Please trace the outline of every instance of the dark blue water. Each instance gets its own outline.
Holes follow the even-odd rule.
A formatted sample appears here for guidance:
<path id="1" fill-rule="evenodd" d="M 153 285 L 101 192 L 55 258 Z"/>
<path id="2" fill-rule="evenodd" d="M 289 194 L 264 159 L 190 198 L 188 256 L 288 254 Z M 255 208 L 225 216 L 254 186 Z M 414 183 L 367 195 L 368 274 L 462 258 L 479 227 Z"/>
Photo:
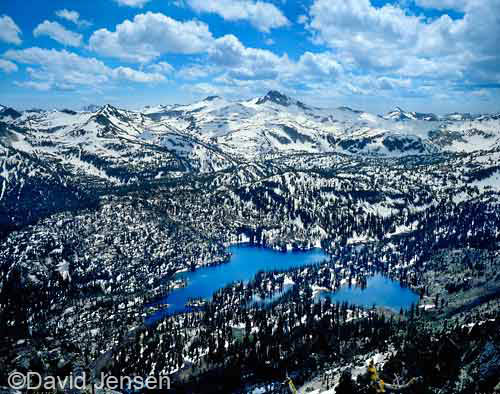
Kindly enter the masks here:
<path id="1" fill-rule="evenodd" d="M 282 252 L 271 249 L 252 246 L 242 244 L 229 247 L 231 257 L 228 263 L 210 267 L 204 267 L 192 272 L 183 272 L 176 275 L 176 279 L 187 279 L 187 287 L 173 290 L 162 302 L 168 304 L 168 309 L 157 312 L 147 319 L 147 322 L 153 322 L 164 316 L 190 310 L 185 304 L 191 299 L 196 298 L 210 299 L 215 291 L 235 281 L 248 281 L 254 277 L 257 272 L 262 271 L 284 270 L 321 262 L 328 257 L 321 248 L 316 248 L 306 251 L 296 251 Z"/>
<path id="2" fill-rule="evenodd" d="M 410 308 L 412 303 L 417 304 L 419 296 L 408 288 L 400 286 L 400 283 L 392 280 L 379 274 L 377 274 L 367 279 L 367 287 L 363 290 L 358 287 L 343 286 L 335 292 L 326 292 L 321 294 L 322 297 L 329 296 L 333 303 L 346 301 L 351 304 L 361 305 L 369 307 L 374 305 L 386 307 L 398 312 L 402 308 L 405 310 Z"/>
<path id="3" fill-rule="evenodd" d="M 296 251 L 282 252 L 243 244 L 230 247 L 231 257 L 228 263 L 216 266 L 200 268 L 193 272 L 184 272 L 176 275 L 176 279 L 184 279 L 188 282 L 186 287 L 173 290 L 161 303 L 168 305 L 166 309 L 161 310 L 148 317 L 145 323 L 152 323 L 167 315 L 189 311 L 191 308 L 186 306 L 189 300 L 201 298 L 210 300 L 214 292 L 236 281 L 249 281 L 260 271 L 286 270 L 290 268 L 296 268 L 323 261 L 328 257 L 321 249 L 317 248 L 307 251 Z M 378 275 L 377 275 L 368 279 L 367 288 L 363 290 L 354 287 L 350 288 L 346 286 L 333 293 L 322 293 L 321 296 L 330 295 L 333 302 L 340 301 L 370 306 L 374 304 L 391 308 L 398 311 L 402 306 L 405 310 L 414 302 L 418 301 L 418 296 L 409 289 L 400 287 L 399 283 Z"/>

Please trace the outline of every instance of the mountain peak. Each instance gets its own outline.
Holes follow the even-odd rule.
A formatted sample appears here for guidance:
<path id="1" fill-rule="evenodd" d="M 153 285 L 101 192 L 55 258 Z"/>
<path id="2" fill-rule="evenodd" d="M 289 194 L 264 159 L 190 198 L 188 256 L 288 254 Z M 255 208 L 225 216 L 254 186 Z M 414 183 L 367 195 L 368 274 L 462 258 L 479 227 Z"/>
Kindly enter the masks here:
<path id="1" fill-rule="evenodd" d="M 363 112 L 364 111 L 357 110 L 347 106 L 341 106 L 337 108 L 337 109 L 342 111 L 356 113 L 354 114 L 359 114 Z"/>
<path id="2" fill-rule="evenodd" d="M 115 110 L 116 108 L 110 104 L 105 104 L 105 105 L 101 107 L 100 111 L 109 110 Z"/>
<path id="3" fill-rule="evenodd" d="M 97 113 L 98 114 L 111 115 L 115 116 L 119 116 L 120 112 L 119 109 L 110 104 L 106 104 L 100 108 Z"/>
<path id="4" fill-rule="evenodd" d="M 221 98 L 222 97 L 215 95 L 211 95 L 213 96 L 208 96 L 202 101 L 211 101 L 216 100 Z"/>
<path id="5" fill-rule="evenodd" d="M 75 111 L 70 109 L 64 108 L 60 110 L 60 112 L 70 115 L 75 115 L 78 113 Z"/>
<path id="6" fill-rule="evenodd" d="M 1 105 L 0 108 L 0 116 L 3 117 L 11 117 L 12 119 L 16 119 L 20 117 L 21 117 L 21 113 L 12 108 Z"/>
<path id="7" fill-rule="evenodd" d="M 278 91 L 274 90 L 270 90 L 264 97 L 260 98 L 257 102 L 257 104 L 262 104 L 266 102 L 273 102 L 280 105 L 284 106 L 288 106 L 293 102 L 291 98 L 285 95 Z"/>
<path id="8" fill-rule="evenodd" d="M 390 120 L 399 121 L 414 120 L 435 121 L 440 120 L 438 116 L 432 113 L 423 113 L 411 111 L 405 111 L 400 107 L 396 105 L 395 109 L 386 114 L 382 118 Z"/>

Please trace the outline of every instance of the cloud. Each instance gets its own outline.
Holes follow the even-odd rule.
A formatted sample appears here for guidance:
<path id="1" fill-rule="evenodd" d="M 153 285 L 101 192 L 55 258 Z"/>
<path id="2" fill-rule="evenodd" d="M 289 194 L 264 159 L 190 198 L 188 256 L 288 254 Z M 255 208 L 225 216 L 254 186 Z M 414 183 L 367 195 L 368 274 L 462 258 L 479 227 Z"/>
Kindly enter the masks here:
<path id="1" fill-rule="evenodd" d="M 144 83 L 165 81 L 165 77 L 161 74 L 157 73 L 147 73 L 129 68 L 130 67 L 124 67 L 120 66 L 112 70 L 111 74 L 114 78 L 127 80 L 135 82 Z"/>
<path id="2" fill-rule="evenodd" d="M 389 50 L 398 48 L 403 45 L 414 44 L 418 37 L 419 17 L 407 15 L 401 8 L 389 5 L 380 8 L 376 8 L 372 6 L 369 0 L 347 0 L 340 2 L 333 2 L 325 0 L 316 0 L 310 10 L 310 29 L 315 32 L 317 41 L 332 47 L 352 52 L 355 57 L 359 57 L 360 52 L 368 52 L 372 53 L 379 49 Z"/>
<path id="3" fill-rule="evenodd" d="M 101 74 L 106 73 L 108 67 L 101 61 L 94 58 L 86 58 L 66 50 L 46 49 L 35 47 L 19 50 L 8 50 L 4 55 L 5 58 L 24 64 L 38 65 L 45 69 L 50 70 L 67 71 L 73 69 L 90 73 Z"/>
<path id="4" fill-rule="evenodd" d="M 18 68 L 16 64 L 10 61 L 6 60 L 0 59 L 0 70 L 1 70 L 6 73 L 9 73 L 14 72 L 18 70 Z"/>
<path id="5" fill-rule="evenodd" d="M 253 48 L 248 48 L 243 45 L 235 35 L 227 35 L 215 40 L 214 44 L 209 50 L 209 60 L 217 66 L 226 70 L 236 79 L 253 79 L 257 80 L 262 79 L 276 78 L 281 70 L 284 70 L 289 63 L 287 55 L 279 56 L 268 50 Z"/>
<path id="6" fill-rule="evenodd" d="M 404 64 L 396 73 L 413 78 L 424 78 L 436 80 L 449 79 L 457 80 L 458 79 L 464 79 L 465 65 L 459 65 L 455 56 L 443 56 L 437 59 L 420 57 L 412 55 L 405 59 L 406 60 Z"/>
<path id="7" fill-rule="evenodd" d="M 247 85 L 243 83 L 237 85 L 235 84 L 217 83 L 217 80 L 216 83 L 202 82 L 191 84 L 182 85 L 181 89 L 193 94 L 197 96 L 210 96 L 214 95 L 223 96 L 229 98 L 233 98 L 237 99 L 243 96 L 249 96 L 256 95 L 255 90 L 255 84 L 251 84 Z"/>
<path id="8" fill-rule="evenodd" d="M 305 77 L 310 76 L 337 76 L 344 70 L 333 54 L 327 52 L 314 54 L 310 52 L 305 52 L 300 58 L 298 64 L 299 69 L 297 74 Z"/>
<path id="9" fill-rule="evenodd" d="M 400 89 L 407 90 L 411 88 L 412 86 L 411 80 L 407 78 L 406 79 L 386 77 L 385 76 L 381 77 L 361 76 L 353 79 L 354 82 L 359 86 L 363 88 L 367 91 L 371 91 L 373 95 L 373 93 L 380 93 L 379 90 L 395 90 Z"/>
<path id="10" fill-rule="evenodd" d="M 56 10 L 55 15 L 57 16 L 68 21 L 70 21 L 74 23 L 74 24 L 78 24 L 79 20 L 79 13 L 76 11 L 71 11 L 66 9 Z"/>
<path id="11" fill-rule="evenodd" d="M 164 76 L 158 73 L 148 73 L 125 67 L 110 68 L 99 59 L 84 57 L 66 50 L 46 49 L 34 47 L 20 50 L 9 50 L 4 54 L 4 58 L 23 64 L 29 65 L 27 71 L 32 81 L 21 82 L 17 85 L 36 87 L 47 90 L 52 89 L 72 90 L 82 87 L 96 88 L 111 83 L 116 80 L 126 80 L 141 83 L 159 82 L 165 80 Z"/>
<path id="12" fill-rule="evenodd" d="M 415 0 L 415 4 L 423 8 L 426 8 L 442 10 L 454 10 L 463 11 L 468 3 L 470 3 L 470 0 Z"/>
<path id="13" fill-rule="evenodd" d="M 68 30 L 61 25 L 57 22 L 50 22 L 46 20 L 40 24 L 34 29 L 33 34 L 36 38 L 37 37 L 44 35 L 48 36 L 54 40 L 66 46 L 70 46 L 77 47 L 81 46 L 82 41 L 83 37 L 82 35 Z"/>
<path id="14" fill-rule="evenodd" d="M 217 68 L 207 64 L 199 65 L 191 65 L 185 66 L 178 71 L 177 75 L 178 77 L 187 80 L 195 80 L 205 78 L 214 73 L 218 72 Z"/>
<path id="15" fill-rule="evenodd" d="M 487 98 L 489 98 L 491 95 L 491 91 L 489 90 L 484 89 L 481 89 L 473 91 L 472 90 L 471 95 L 478 97 Z"/>
<path id="16" fill-rule="evenodd" d="M 261 1 L 241 0 L 216 0 L 212 1 L 202 0 L 187 0 L 187 4 L 196 12 L 214 13 L 220 16 L 225 20 L 230 21 L 239 21 L 243 20 L 247 21 L 258 30 L 264 32 L 268 32 L 272 29 L 278 28 L 289 25 L 290 23 L 284 14 L 273 4 Z"/>
<path id="17" fill-rule="evenodd" d="M 308 18 L 307 15 L 302 14 L 297 17 L 297 23 L 303 25 L 307 23 L 308 22 Z"/>
<path id="18" fill-rule="evenodd" d="M 354 97 L 358 96 L 386 98 L 419 98 L 438 94 L 439 90 L 427 84 L 419 85 L 410 77 L 373 72 L 357 73 L 350 68 L 351 64 L 333 51 L 314 52 L 306 51 L 296 60 L 292 60 L 285 54 L 280 56 L 268 50 L 246 47 L 233 35 L 226 35 L 215 40 L 209 50 L 206 65 L 213 69 L 207 76 L 206 68 L 191 67 L 187 69 L 181 69 L 180 74 L 189 76 L 194 74 L 194 80 L 202 78 L 206 80 L 193 83 L 191 88 L 183 87 L 189 91 L 198 94 L 214 93 L 237 97 L 260 94 L 262 89 L 274 88 L 307 97 L 313 101 L 323 100 L 323 105 L 331 105 L 326 102 L 327 98 L 337 100 L 346 96 Z M 442 72 L 449 75 L 453 70 L 443 68 Z M 420 68 L 417 64 L 412 71 L 417 74 Z M 432 63 L 426 64 L 420 63 L 426 67 L 435 67 Z M 448 85 L 441 84 L 441 89 L 449 89 Z"/>
<path id="19" fill-rule="evenodd" d="M 0 16 L 0 41 L 5 41 L 3 42 L 11 43 L 19 46 L 22 42 L 20 35 L 22 34 L 21 30 L 12 19 L 12 18 L 6 15 Z"/>
<path id="20" fill-rule="evenodd" d="M 32 89 L 40 91 L 48 91 L 52 89 L 52 85 L 51 82 L 46 82 L 26 81 L 14 81 L 14 84 L 21 87 Z"/>
<path id="21" fill-rule="evenodd" d="M 460 0 L 451 2 L 450 0 L 416 0 L 420 6 L 444 9 L 452 7 L 464 11 L 463 18 L 453 19 L 446 14 L 433 19 L 411 14 L 397 5 L 386 4 L 382 7 L 376 7 L 368 0 L 346 0 L 342 1 L 315 0 L 309 11 L 309 22 L 307 27 L 312 33 L 314 42 L 332 48 L 343 66 L 354 73 L 373 74 L 383 76 L 403 76 L 435 80 L 438 74 L 441 78 L 483 80 L 498 80 L 500 73 L 500 46 L 497 39 L 500 35 L 500 25 L 498 18 L 500 11 L 500 2 L 496 0 Z"/>
<path id="22" fill-rule="evenodd" d="M 151 0 L 116 0 L 116 1 L 119 5 L 133 7 L 141 8 Z"/>
<path id="23" fill-rule="evenodd" d="M 139 14 L 134 17 L 133 21 L 127 20 L 116 26 L 115 31 L 112 32 L 106 29 L 101 29 L 94 32 L 89 40 L 89 48 L 102 55 L 117 58 L 128 61 L 145 63 L 151 61 L 165 53 L 190 54 L 205 52 L 214 40 L 206 24 L 196 21 L 181 22 L 159 13 L 148 12 L 144 14 Z"/>
<path id="24" fill-rule="evenodd" d="M 152 64 L 147 67 L 147 69 L 157 73 L 165 75 L 168 74 L 172 73 L 174 71 L 174 67 L 168 63 L 163 61 L 156 64 Z"/>
<path id="25" fill-rule="evenodd" d="M 56 10 L 55 15 L 62 19 L 64 19 L 73 23 L 81 27 L 87 27 L 92 25 L 92 23 L 88 21 L 80 19 L 80 14 L 76 11 L 66 9 Z"/>
<path id="26" fill-rule="evenodd" d="M 332 80 L 339 76 L 343 71 L 342 65 L 336 60 L 336 56 L 330 52 L 315 53 L 306 52 L 296 61 L 292 61 L 286 54 L 279 56 L 269 50 L 246 47 L 233 35 L 227 35 L 215 40 L 214 45 L 209 49 L 208 56 L 209 64 L 213 64 L 220 71 L 226 73 L 226 79 L 241 80 L 268 80 L 272 79 L 295 84 L 305 80 L 314 80 L 325 78 Z"/>

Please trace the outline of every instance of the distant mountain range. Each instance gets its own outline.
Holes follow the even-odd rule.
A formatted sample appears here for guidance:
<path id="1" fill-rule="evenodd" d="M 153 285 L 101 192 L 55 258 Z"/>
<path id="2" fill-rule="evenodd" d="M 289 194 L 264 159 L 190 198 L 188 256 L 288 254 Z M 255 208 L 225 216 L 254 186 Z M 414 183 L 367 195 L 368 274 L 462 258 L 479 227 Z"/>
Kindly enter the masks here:
<path id="1" fill-rule="evenodd" d="M 215 95 L 190 105 L 167 105 L 149 106 L 139 111 L 130 111 L 107 105 L 101 107 L 90 105 L 84 111 L 62 110 L 29 110 L 21 112 L 5 106 L 0 107 L 1 146 L 5 149 L 48 160 L 55 160 L 69 170 L 109 181 L 126 182 L 134 178 L 150 178 L 173 169 L 181 171 L 212 171 L 228 167 L 236 162 L 260 159 L 268 155 L 299 153 L 321 153 L 332 152 L 377 157 L 397 157 L 450 151 L 454 152 L 497 149 L 500 141 L 500 115 L 449 114 L 443 117 L 428 113 L 409 112 L 398 108 L 382 116 L 345 107 L 329 109 L 312 107 L 276 91 L 271 91 L 264 96 L 242 101 L 228 101 Z"/>
<path id="2" fill-rule="evenodd" d="M 272 158 L 309 154 L 314 155 L 330 154 L 351 156 L 355 158 L 396 158 L 449 153 L 463 153 L 481 151 L 497 151 L 500 146 L 500 114 L 473 115 L 456 113 L 444 116 L 406 111 L 398 108 L 382 116 L 345 107 L 328 109 L 310 106 L 276 91 L 270 91 L 265 96 L 241 101 L 228 101 L 216 95 L 188 105 L 167 105 L 149 106 L 137 111 L 124 110 L 110 105 L 88 106 L 83 111 L 63 110 L 35 110 L 19 111 L 2 105 L 0 110 L 0 201 L 10 208 L 8 222 L 17 222 L 15 201 L 31 200 L 33 195 L 46 200 L 41 206 L 66 204 L 70 206 L 82 198 L 78 185 L 84 184 L 86 189 L 129 185 L 189 173 L 207 173 L 263 162 Z M 26 218 L 25 208 L 17 203 L 21 217 Z M 51 197 L 54 191 L 60 191 L 60 201 Z M 27 216 L 39 214 L 31 211 Z"/>

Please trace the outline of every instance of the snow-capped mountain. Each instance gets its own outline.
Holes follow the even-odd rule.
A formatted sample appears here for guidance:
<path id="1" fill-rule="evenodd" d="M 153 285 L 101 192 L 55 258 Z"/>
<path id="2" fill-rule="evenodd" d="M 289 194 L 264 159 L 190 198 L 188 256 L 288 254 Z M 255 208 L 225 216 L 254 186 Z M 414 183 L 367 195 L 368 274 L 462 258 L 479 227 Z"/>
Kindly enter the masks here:
<path id="1" fill-rule="evenodd" d="M 75 157 L 74 152 L 89 153 L 105 161 L 117 161 L 119 157 L 130 161 L 137 155 L 147 155 L 150 162 L 166 155 L 171 160 L 189 160 L 189 166 L 209 170 L 231 165 L 232 159 L 252 160 L 265 154 L 285 154 L 297 152 L 321 153 L 332 152 L 378 156 L 397 156 L 430 153 L 449 150 L 454 151 L 495 148 L 498 144 L 499 115 L 485 115 L 473 117 L 466 114 L 452 115 L 439 119 L 436 115 L 405 111 L 399 108 L 382 117 L 346 107 L 328 109 L 312 107 L 276 91 L 271 91 L 264 96 L 236 102 L 213 96 L 189 105 L 160 105 L 136 111 L 122 110 L 109 105 L 80 112 L 65 110 L 19 112 L 7 107 L 0 107 L 0 121 L 13 132 L 22 131 L 11 147 L 29 153 L 61 154 L 67 159 Z M 206 163 L 208 155 L 212 157 L 216 163 L 213 168 Z M 206 165 L 196 165 L 195 161 L 203 161 Z"/>
<path id="2" fill-rule="evenodd" d="M 436 121 L 440 120 L 438 116 L 432 113 L 427 113 L 409 112 L 405 111 L 399 107 L 397 107 L 392 111 L 383 116 L 384 119 L 392 120 L 396 121 L 415 120 Z"/>
<path id="3" fill-rule="evenodd" d="M 110 105 L 105 105 L 94 112 L 61 110 L 38 112 L 26 111 L 17 119 L 6 127 L 15 138 L 2 142 L 11 148 L 49 160 L 56 160 L 64 166 L 96 178 L 119 183 L 127 182 L 134 178 L 141 177 L 151 178 L 165 171 L 193 169 L 197 169 L 197 164 L 191 155 L 193 150 L 197 149 L 206 156 L 211 156 L 206 151 L 205 145 L 186 135 L 179 135 L 176 130 L 169 126 L 153 120 L 140 112 L 129 111 L 116 108 Z M 225 160 L 223 156 L 214 153 L 212 163 L 217 166 L 218 161 Z M 213 170 L 212 166 L 203 170 Z"/>
<path id="4" fill-rule="evenodd" d="M 299 107 L 303 109 L 310 109 L 305 104 L 299 101 L 293 99 L 275 90 L 270 90 L 264 97 L 260 98 L 256 101 L 256 104 L 264 104 L 268 102 L 276 104 L 287 107 L 293 105 Z"/>
<path id="5" fill-rule="evenodd" d="M 0 121 L 5 122 L 10 122 L 20 117 L 21 115 L 19 112 L 12 108 L 1 105 L 0 106 Z"/>
<path id="6" fill-rule="evenodd" d="M 419 154 L 450 150 L 454 151 L 463 148 L 449 140 L 447 144 L 441 139 L 435 144 L 436 130 L 446 131 L 461 128 L 464 132 L 455 136 L 467 142 L 470 129 L 489 131 L 497 126 L 497 120 L 493 115 L 477 117 L 468 121 L 464 120 L 453 121 L 430 114 L 404 111 L 399 108 L 383 117 L 345 107 L 329 109 L 311 107 L 275 91 L 271 91 L 265 96 L 238 102 L 229 102 L 220 97 L 214 96 L 190 105 L 182 105 L 148 109 L 147 115 L 152 119 L 165 122 L 179 131 L 216 144 L 231 154 L 250 159 L 265 154 L 274 154 L 300 152 L 318 153 L 333 152 L 379 156 L 397 156 Z M 481 149 L 487 149 L 495 146 L 496 139 L 485 141 Z"/>
<path id="7" fill-rule="evenodd" d="M 3 170 L 0 180 L 2 195 L 13 193 L 19 185 L 14 180 L 16 170 L 41 166 L 47 174 L 64 184 L 64 173 L 95 187 L 106 185 L 122 185 L 175 176 L 181 173 L 208 173 L 231 168 L 242 164 L 261 163 L 268 158 L 298 154 L 345 154 L 362 158 L 400 157 L 448 152 L 469 152 L 494 150 L 500 148 L 500 118 L 498 114 L 475 116 L 450 115 L 438 120 L 435 115 L 404 111 L 399 108 L 384 117 L 346 107 L 334 108 L 318 108 L 310 106 L 276 91 L 271 91 L 264 96 L 240 101 L 229 101 L 216 95 L 188 105 L 159 105 L 136 111 L 120 109 L 110 105 L 89 108 L 85 111 L 59 110 L 42 111 L 32 110 L 20 112 L 4 106 L 0 107 L 0 166 Z M 24 184 L 37 183 L 38 171 L 25 170 Z"/>

